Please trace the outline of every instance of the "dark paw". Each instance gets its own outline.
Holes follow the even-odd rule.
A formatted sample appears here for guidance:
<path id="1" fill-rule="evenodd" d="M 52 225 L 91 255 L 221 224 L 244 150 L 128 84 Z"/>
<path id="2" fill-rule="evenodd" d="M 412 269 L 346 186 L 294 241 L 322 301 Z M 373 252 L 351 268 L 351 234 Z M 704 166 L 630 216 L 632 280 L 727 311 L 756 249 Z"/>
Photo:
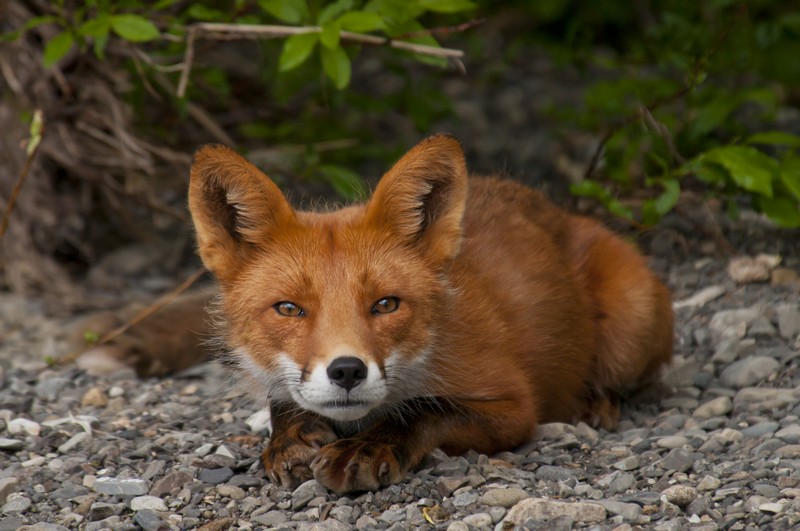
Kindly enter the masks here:
<path id="1" fill-rule="evenodd" d="M 383 443 L 366 441 L 358 439 L 341 439 L 321 448 L 311 465 L 315 477 L 321 484 L 337 493 L 374 490 L 399 482 L 405 477 L 406 469 L 398 459 L 395 447 Z"/>
<path id="2" fill-rule="evenodd" d="M 336 436 L 328 425 L 320 421 L 307 421 L 291 425 L 287 429 L 273 433 L 268 445 L 262 454 L 262 460 L 267 474 L 271 481 L 286 488 L 294 488 L 304 481 L 314 478 L 311 464 L 320 449 L 326 445 L 336 440 Z"/>

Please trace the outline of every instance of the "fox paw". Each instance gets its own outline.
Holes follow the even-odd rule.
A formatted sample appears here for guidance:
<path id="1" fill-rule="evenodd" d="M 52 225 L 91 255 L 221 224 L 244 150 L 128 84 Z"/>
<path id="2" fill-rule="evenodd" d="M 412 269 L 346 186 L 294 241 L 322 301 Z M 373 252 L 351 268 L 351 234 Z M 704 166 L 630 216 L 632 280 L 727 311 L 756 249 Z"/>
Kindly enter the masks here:
<path id="1" fill-rule="evenodd" d="M 342 439 L 321 448 L 311 465 L 316 479 L 327 488 L 338 493 L 375 490 L 401 481 L 405 476 L 406 470 L 399 460 L 394 447 L 387 444 L 356 439 Z"/>
<path id="2" fill-rule="evenodd" d="M 313 478 L 311 464 L 320 449 L 336 440 L 336 436 L 328 425 L 320 421 L 305 421 L 290 426 L 285 430 L 274 432 L 267 447 L 262 454 L 262 459 L 267 475 L 273 483 L 279 484 L 285 488 L 294 488 L 305 481 Z"/>

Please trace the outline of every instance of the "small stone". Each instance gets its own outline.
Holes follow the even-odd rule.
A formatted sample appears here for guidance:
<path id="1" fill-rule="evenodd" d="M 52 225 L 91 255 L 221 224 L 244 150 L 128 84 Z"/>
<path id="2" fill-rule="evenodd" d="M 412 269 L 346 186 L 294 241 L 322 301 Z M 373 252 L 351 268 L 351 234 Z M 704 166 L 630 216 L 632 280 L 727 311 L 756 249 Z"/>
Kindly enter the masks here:
<path id="1" fill-rule="evenodd" d="M 143 495 L 145 496 L 138 496 L 131 499 L 130 504 L 131 509 L 135 512 L 142 510 L 162 511 L 166 511 L 167 507 L 165 503 L 161 498 L 153 496 Z"/>
<path id="2" fill-rule="evenodd" d="M 548 465 L 542 465 L 535 471 L 536 478 L 543 481 L 558 482 L 570 481 L 575 479 L 574 472 L 568 469 L 556 466 Z"/>
<path id="3" fill-rule="evenodd" d="M 791 339 L 800 333 L 800 307 L 796 304 L 782 304 L 775 307 L 777 316 L 778 326 L 780 336 L 786 339 Z"/>
<path id="4" fill-rule="evenodd" d="M 613 500 L 598 500 L 598 503 L 602 505 L 609 513 L 622 516 L 624 520 L 636 521 L 642 515 L 642 508 L 638 504 L 632 503 L 626 503 Z"/>
<path id="5" fill-rule="evenodd" d="M 197 448 L 194 452 L 197 456 L 204 457 L 211 453 L 214 447 L 214 445 L 210 443 L 205 443 Z"/>
<path id="6" fill-rule="evenodd" d="M 98 477 L 94 483 L 93 488 L 94 491 L 101 494 L 132 496 L 139 496 L 147 494 L 148 490 L 148 483 L 142 479 L 130 478 Z"/>
<path id="7" fill-rule="evenodd" d="M 683 436 L 679 435 L 671 435 L 659 438 L 656 442 L 656 445 L 662 448 L 673 449 L 682 447 L 689 444 L 689 439 Z"/>
<path id="8" fill-rule="evenodd" d="M 16 451 L 25 448 L 25 443 L 19 440 L 0 437 L 0 450 Z"/>
<path id="9" fill-rule="evenodd" d="M 381 515 L 377 518 L 380 520 L 391 524 L 404 521 L 406 517 L 406 511 L 403 509 L 387 509 L 381 513 Z"/>
<path id="10" fill-rule="evenodd" d="M 9 477 L 0 479 L 0 504 L 3 504 L 11 493 L 15 492 L 18 484 L 18 480 L 12 477 Z"/>
<path id="11" fill-rule="evenodd" d="M 320 483 L 313 479 L 303 483 L 292 492 L 291 503 L 292 510 L 296 511 L 305 507 L 314 498 L 327 495 L 327 491 Z"/>
<path id="12" fill-rule="evenodd" d="M 705 419 L 720 416 L 726 415 L 732 411 L 733 405 L 731 399 L 726 396 L 721 396 L 705 403 L 696 408 L 692 414 L 693 417 Z"/>
<path id="13" fill-rule="evenodd" d="M 575 427 L 571 425 L 563 423 L 554 422 L 540 425 L 536 429 L 536 438 L 543 440 L 556 440 L 566 434 L 574 434 L 575 430 Z"/>
<path id="14" fill-rule="evenodd" d="M 599 439 L 599 432 L 584 422 L 579 422 L 576 426 L 576 435 L 580 438 L 588 441 L 593 443 Z"/>
<path id="15" fill-rule="evenodd" d="M 707 287 L 687 298 L 673 303 L 673 309 L 677 310 L 682 308 L 703 306 L 725 294 L 726 290 L 724 286 L 720 285 L 714 285 Z"/>
<path id="16" fill-rule="evenodd" d="M 765 512 L 774 514 L 778 514 L 784 511 L 785 508 L 783 503 L 778 502 L 770 502 L 759 505 L 758 508 L 761 512 Z"/>
<path id="17" fill-rule="evenodd" d="M 4 514 L 22 514 L 28 511 L 32 504 L 31 500 L 27 497 L 19 494 L 14 495 L 10 495 L 0 510 Z"/>
<path id="18" fill-rule="evenodd" d="M 457 489 L 469 482 L 467 477 L 462 476 L 453 478 L 449 477 L 442 477 L 437 480 L 437 490 L 442 497 L 448 497 Z"/>
<path id="19" fill-rule="evenodd" d="M 772 270 L 779 265 L 781 260 L 780 256 L 761 254 L 755 257 L 745 256 L 735 257 L 730 260 L 727 270 L 730 277 L 736 282 L 740 284 L 759 282 L 765 282 L 770 280 Z"/>
<path id="20" fill-rule="evenodd" d="M 724 337 L 744 337 L 748 326 L 763 313 L 761 306 L 750 307 L 750 308 L 731 310 L 726 310 L 715 313 L 709 323 L 709 327 L 712 337 L 712 341 L 716 344 Z"/>
<path id="21" fill-rule="evenodd" d="M 282 511 L 276 510 L 272 510 L 263 514 L 252 517 L 251 520 L 258 524 L 266 526 L 268 528 L 275 528 L 289 520 L 288 516 Z"/>
<path id="22" fill-rule="evenodd" d="M 355 528 L 360 530 L 365 529 L 375 529 L 379 523 L 375 519 L 368 515 L 363 515 L 356 520 Z"/>
<path id="23" fill-rule="evenodd" d="M 800 457 L 800 444 L 795 444 L 793 445 L 785 445 L 778 448 L 774 452 L 776 456 L 787 459 L 792 459 Z"/>
<path id="24" fill-rule="evenodd" d="M 549 519 L 561 516 L 566 516 L 577 522 L 599 522 L 606 519 L 606 509 L 598 503 L 584 502 L 566 502 L 541 498 L 528 498 L 519 502 L 510 509 L 503 522 L 517 525 L 521 525 L 530 519 L 538 520 Z"/>
<path id="25" fill-rule="evenodd" d="M 637 455 L 631 455 L 617 462 L 612 466 L 617 469 L 623 471 L 631 471 L 639 468 L 641 464 L 641 458 Z"/>
<path id="26" fill-rule="evenodd" d="M 219 446 L 215 452 L 215 454 L 221 456 L 226 457 L 232 459 L 236 459 L 236 456 L 231 451 L 228 447 L 223 444 Z"/>
<path id="27" fill-rule="evenodd" d="M 134 521 L 145 531 L 164 531 L 170 528 L 153 510 L 144 509 L 137 512 L 134 516 Z"/>
<path id="28" fill-rule="evenodd" d="M 58 447 L 58 451 L 62 454 L 67 454 L 71 452 L 85 443 L 91 442 L 92 438 L 91 434 L 87 432 L 82 431 L 77 433 L 65 442 Z"/>
<path id="29" fill-rule="evenodd" d="M 743 438 L 759 438 L 766 435 L 770 435 L 780 428 L 780 425 L 776 422 L 769 421 L 765 422 L 760 422 L 752 426 L 742 429 L 741 432 Z"/>
<path id="30" fill-rule="evenodd" d="M 70 380 L 62 377 L 53 377 L 38 382 L 35 386 L 35 392 L 38 398 L 50 402 L 55 401 L 62 389 L 69 384 Z"/>
<path id="31" fill-rule="evenodd" d="M 158 497 L 162 497 L 168 494 L 174 490 L 180 489 L 185 485 L 193 481 L 192 476 L 184 472 L 174 471 L 168 474 L 156 482 L 153 486 L 149 494 Z"/>
<path id="32" fill-rule="evenodd" d="M 302 529 L 309 531 L 347 531 L 351 529 L 350 526 L 344 524 L 334 519 L 328 519 L 321 522 L 312 523 L 308 528 L 302 527 Z"/>
<path id="33" fill-rule="evenodd" d="M 683 508 L 686 506 L 697 497 L 697 491 L 694 487 L 683 485 L 674 485 L 662 491 L 662 495 L 668 502 Z"/>
<path id="34" fill-rule="evenodd" d="M 742 341 L 740 338 L 733 336 L 728 336 L 722 338 L 717 346 L 713 355 L 711 361 L 716 363 L 727 364 L 731 363 L 736 360 L 739 355 L 739 351 Z"/>
<path id="35" fill-rule="evenodd" d="M 486 513 L 477 513 L 464 517 L 462 521 L 469 526 L 473 528 L 482 529 L 486 529 L 490 528 L 493 524 L 493 520 L 490 514 Z"/>
<path id="36" fill-rule="evenodd" d="M 775 433 L 775 437 L 780 439 L 787 443 L 792 444 L 796 444 L 800 443 L 800 425 L 796 424 L 792 424 L 780 430 Z"/>
<path id="37" fill-rule="evenodd" d="M 246 495 L 245 491 L 241 488 L 236 486 L 226 485 L 218 485 L 217 490 L 220 496 L 229 498 L 233 500 L 242 500 Z"/>
<path id="38" fill-rule="evenodd" d="M 494 488 L 486 491 L 481 498 L 481 502 L 485 505 L 492 506 L 497 506 L 507 508 L 511 507 L 529 496 L 525 491 L 519 488 Z"/>
<path id="39" fill-rule="evenodd" d="M 800 286 L 800 274 L 796 271 L 792 269 L 783 267 L 776 267 L 772 272 L 770 281 L 773 286 Z"/>
<path id="40" fill-rule="evenodd" d="M 753 356 L 736 362 L 723 369 L 720 378 L 724 386 L 738 389 L 750 386 L 760 382 L 778 371 L 780 367 L 780 363 L 773 358 L 765 356 Z"/>
<path id="41" fill-rule="evenodd" d="M 8 433 L 13 435 L 22 434 L 38 437 L 41 431 L 41 427 L 37 422 L 24 418 L 16 418 L 9 421 L 7 425 L 7 429 Z"/>
<path id="42" fill-rule="evenodd" d="M 454 497 L 452 502 L 455 507 L 462 508 L 469 506 L 478 501 L 479 496 L 477 492 L 472 491 L 456 493 Z"/>
<path id="43" fill-rule="evenodd" d="M 104 390 L 99 387 L 92 387 L 86 391 L 81 399 L 81 405 L 84 407 L 96 407 L 103 408 L 108 405 L 108 398 Z"/>
<path id="44" fill-rule="evenodd" d="M 228 467 L 219 467 L 221 468 L 205 469 L 200 470 L 197 478 L 201 481 L 213 485 L 224 483 L 230 479 L 233 475 L 233 471 Z"/>
<path id="45" fill-rule="evenodd" d="M 776 336 L 777 332 L 775 328 L 767 317 L 763 316 L 759 316 L 748 328 L 748 335 L 755 337 L 769 338 Z"/>
<path id="46" fill-rule="evenodd" d="M 672 449 L 667 455 L 657 462 L 658 465 L 666 470 L 672 470 L 680 472 L 684 472 L 690 468 L 698 460 L 703 458 L 702 454 L 689 452 L 683 449 Z"/>
<path id="47" fill-rule="evenodd" d="M 464 522 L 460 521 L 456 521 L 452 523 L 446 528 L 447 530 L 448 531 L 469 531 L 469 526 Z"/>

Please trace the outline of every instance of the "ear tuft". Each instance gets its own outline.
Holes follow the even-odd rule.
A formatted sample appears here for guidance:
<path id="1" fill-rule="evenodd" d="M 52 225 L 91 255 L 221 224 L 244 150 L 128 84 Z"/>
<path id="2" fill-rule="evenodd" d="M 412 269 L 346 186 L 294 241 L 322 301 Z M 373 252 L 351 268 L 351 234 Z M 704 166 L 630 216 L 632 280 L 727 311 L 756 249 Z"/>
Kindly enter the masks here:
<path id="1" fill-rule="evenodd" d="M 230 148 L 218 145 L 209 145 L 198 150 L 193 159 L 189 193 L 189 206 L 196 230 L 200 255 L 207 268 L 223 281 L 237 271 L 246 260 L 253 247 L 269 239 L 271 232 L 282 223 L 287 223 L 294 219 L 294 213 L 278 187 L 264 174 L 253 165 Z"/>
<path id="2" fill-rule="evenodd" d="M 459 250 L 462 236 L 461 225 L 467 198 L 467 171 L 460 143 L 451 135 L 439 134 L 424 139 L 403 156 L 381 180 L 367 207 L 367 219 L 371 222 L 387 228 L 411 244 L 417 245 L 435 262 L 442 263 L 455 257 Z"/>

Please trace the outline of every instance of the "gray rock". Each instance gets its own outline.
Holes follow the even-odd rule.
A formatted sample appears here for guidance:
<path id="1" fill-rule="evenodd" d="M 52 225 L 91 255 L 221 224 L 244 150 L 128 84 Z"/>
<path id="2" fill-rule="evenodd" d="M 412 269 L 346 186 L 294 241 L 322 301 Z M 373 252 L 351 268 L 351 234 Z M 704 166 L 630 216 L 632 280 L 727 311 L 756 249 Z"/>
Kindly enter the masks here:
<path id="1" fill-rule="evenodd" d="M 663 458 L 657 462 L 658 465 L 666 470 L 671 470 L 680 472 L 684 472 L 690 468 L 697 460 L 702 459 L 703 455 L 699 453 L 688 452 L 688 451 L 681 449 L 673 449 Z"/>
<path id="2" fill-rule="evenodd" d="M 182 488 L 185 485 L 193 480 L 192 476 L 187 473 L 179 471 L 173 471 L 168 474 L 159 480 L 155 482 L 149 494 L 155 496 L 162 497 L 168 494 L 174 490 Z"/>
<path id="3" fill-rule="evenodd" d="M 702 404 L 694 410 L 692 416 L 699 418 L 705 419 L 719 416 L 726 415 L 732 411 L 733 404 L 730 398 L 726 396 L 721 396 Z"/>
<path id="4" fill-rule="evenodd" d="M 796 424 L 792 424 L 774 433 L 776 437 L 780 439 L 787 443 L 792 444 L 796 444 L 800 443 L 800 425 Z"/>
<path id="5" fill-rule="evenodd" d="M 149 487 L 148 483 L 144 480 L 135 478 L 98 477 L 95 481 L 92 487 L 95 492 L 102 494 L 130 496 L 141 496 L 147 494 Z"/>
<path id="6" fill-rule="evenodd" d="M 90 443 L 92 439 L 92 437 L 90 433 L 82 431 L 77 433 L 57 448 L 60 454 L 68 454 L 83 445 Z"/>
<path id="7" fill-rule="evenodd" d="M 763 314 L 762 308 L 757 306 L 744 309 L 726 310 L 715 313 L 709 324 L 709 328 L 711 332 L 713 341 L 717 343 L 724 337 L 736 337 L 740 338 L 744 336 L 748 326 Z"/>
<path id="8" fill-rule="evenodd" d="M 268 528 L 275 528 L 289 520 L 288 516 L 283 511 L 273 510 L 250 518 L 251 520 L 258 524 L 266 526 Z"/>
<path id="9" fill-rule="evenodd" d="M 65 527 L 61 525 L 50 523 L 41 522 L 33 524 L 19 527 L 16 531 L 69 531 L 69 528 Z"/>
<path id="10" fill-rule="evenodd" d="M 462 521 L 469 526 L 473 528 L 484 529 L 490 528 L 493 524 L 493 520 L 490 514 L 486 513 L 476 513 L 471 515 L 464 517 Z"/>
<path id="11" fill-rule="evenodd" d="M 684 507 L 686 506 L 697 497 L 697 490 L 693 487 L 685 485 L 674 485 L 662 491 L 662 495 L 668 502 L 678 506 L 679 507 Z"/>
<path id="12" fill-rule="evenodd" d="M 166 511 L 167 507 L 164 501 L 159 497 L 143 495 L 145 496 L 138 496 L 131 499 L 130 504 L 130 508 L 135 512 L 143 510 L 162 511 Z"/>
<path id="13" fill-rule="evenodd" d="M 307 527 L 301 526 L 297 528 L 306 531 L 348 531 L 350 527 L 337 520 L 333 519 L 328 519 L 324 521 L 314 523 Z"/>
<path id="14" fill-rule="evenodd" d="M 123 509 L 122 504 L 115 504 L 103 502 L 94 502 L 90 507 L 86 517 L 87 521 L 100 521 L 115 515 L 120 515 Z"/>
<path id="15" fill-rule="evenodd" d="M 479 496 L 477 492 L 473 491 L 469 491 L 467 492 L 461 492 L 455 495 L 452 502 L 455 507 L 462 508 L 469 506 L 478 501 Z"/>
<path id="16" fill-rule="evenodd" d="M 639 468 L 641 464 L 641 458 L 637 455 L 631 455 L 617 462 L 612 466 L 617 469 L 623 471 L 631 471 Z"/>
<path id="17" fill-rule="evenodd" d="M 769 421 L 761 422 L 749 427 L 742 429 L 741 432 L 744 439 L 752 438 L 759 438 L 766 435 L 770 435 L 780 428 L 780 426 L 777 422 Z"/>
<path id="18" fill-rule="evenodd" d="M 53 377 L 38 382 L 35 386 L 35 392 L 38 398 L 51 402 L 55 400 L 59 394 L 70 381 L 69 379 L 60 377 Z"/>
<path id="19" fill-rule="evenodd" d="M 303 483 L 294 490 L 291 497 L 291 504 L 292 510 L 296 511 L 305 507 L 314 498 L 327 495 L 327 491 L 320 483 L 313 479 Z"/>
<path id="20" fill-rule="evenodd" d="M 201 469 L 198 475 L 198 479 L 203 482 L 213 485 L 224 483 L 233 477 L 233 472 L 231 468 L 227 467 L 219 467 L 221 468 Z"/>
<path id="21" fill-rule="evenodd" d="M 632 503 L 628 503 L 612 500 L 598 500 L 598 503 L 602 505 L 610 514 L 622 516 L 625 520 L 632 521 L 638 520 L 642 513 L 642 508 L 638 504 Z"/>
<path id="22" fill-rule="evenodd" d="M 30 498 L 22 495 L 17 495 L 13 496 L 10 496 L 0 509 L 3 514 L 22 514 L 28 511 L 31 507 L 32 503 Z"/>
<path id="23" fill-rule="evenodd" d="M 101 521 L 87 522 L 87 523 L 84 529 L 86 531 L 99 531 L 109 529 L 121 529 L 121 520 L 120 516 L 115 515 Z"/>
<path id="24" fill-rule="evenodd" d="M 160 518 L 160 516 L 153 511 L 148 509 L 144 509 L 137 512 L 134 516 L 134 521 L 145 531 L 165 531 L 169 529 L 169 525 Z"/>
<path id="25" fill-rule="evenodd" d="M 448 497 L 457 489 L 468 483 L 469 479 L 464 476 L 452 478 L 448 477 L 442 477 L 437 480 L 437 490 L 442 497 Z"/>
<path id="26" fill-rule="evenodd" d="M 246 495 L 245 491 L 242 488 L 230 485 L 217 485 L 217 491 L 220 496 L 234 500 L 242 500 Z"/>
<path id="27" fill-rule="evenodd" d="M 388 509 L 383 511 L 378 518 L 380 520 L 391 524 L 404 521 L 406 517 L 406 513 L 405 509 Z"/>
<path id="28" fill-rule="evenodd" d="M 762 356 L 753 356 L 736 362 L 730 365 L 723 370 L 720 378 L 723 384 L 727 387 L 732 387 L 738 389 L 750 386 L 760 382 L 778 371 L 780 367 L 780 363 L 776 360 L 770 357 Z"/>
<path id="29" fill-rule="evenodd" d="M 680 448 L 684 446 L 689 444 L 689 439 L 681 435 L 668 435 L 670 436 L 661 437 L 656 441 L 656 445 L 662 448 L 672 449 L 676 448 Z"/>
<path id="30" fill-rule="evenodd" d="M 363 515 L 356 520 L 355 528 L 360 530 L 363 529 L 373 529 L 377 527 L 378 523 L 375 519 L 368 515 Z"/>
<path id="31" fill-rule="evenodd" d="M 25 445 L 24 441 L 19 440 L 15 439 L 5 438 L 0 437 L 0 450 L 16 451 L 23 449 Z"/>
<path id="32" fill-rule="evenodd" d="M 9 477 L 0 479 L 0 505 L 5 502 L 9 494 L 15 492 L 18 484 L 18 480 L 12 477 Z"/>
<path id="33" fill-rule="evenodd" d="M 742 340 L 734 336 L 727 336 L 722 338 L 716 348 L 711 360 L 712 362 L 724 364 L 728 364 L 737 359 Z"/>
<path id="34" fill-rule="evenodd" d="M 489 509 L 489 513 L 492 519 L 492 522 L 495 524 L 499 523 L 504 517 L 507 512 L 505 508 L 501 507 L 492 507 Z"/>
<path id="35" fill-rule="evenodd" d="M 761 387 L 747 387 L 737 392 L 733 400 L 734 406 L 744 403 L 755 403 L 764 402 L 768 403 L 773 407 L 782 407 L 786 405 L 792 404 L 797 401 L 793 389 L 788 389 Z"/>
<path id="36" fill-rule="evenodd" d="M 748 329 L 748 335 L 752 337 L 762 337 L 767 338 L 777 336 L 777 331 L 768 318 L 764 316 L 761 316 L 752 323 Z"/>
<path id="37" fill-rule="evenodd" d="M 509 488 L 505 489 L 498 488 L 492 489 L 486 491 L 481 498 L 481 503 L 490 506 L 497 506 L 507 508 L 511 507 L 520 501 L 528 497 L 528 495 L 524 490 L 517 488 Z"/>
<path id="38" fill-rule="evenodd" d="M 576 522 L 590 523 L 603 521 L 606 517 L 606 509 L 598 503 L 586 502 L 566 502 L 541 498 L 529 498 L 519 502 L 509 510 L 503 522 L 507 524 L 523 525 L 528 519 L 541 520 L 565 516 Z"/>
<path id="39" fill-rule="evenodd" d="M 782 304 L 775 307 L 777 317 L 779 333 L 784 339 L 791 339 L 800 333 L 800 307 L 796 304 Z"/>
<path id="40" fill-rule="evenodd" d="M 469 527 L 465 522 L 459 521 L 455 521 L 450 524 L 446 529 L 448 530 L 446 531 L 469 531 Z"/>
<path id="41" fill-rule="evenodd" d="M 575 480 L 575 475 L 571 470 L 560 467 L 548 465 L 543 465 L 537 469 L 535 473 L 537 479 L 544 481 L 551 481 L 553 482 Z"/>

